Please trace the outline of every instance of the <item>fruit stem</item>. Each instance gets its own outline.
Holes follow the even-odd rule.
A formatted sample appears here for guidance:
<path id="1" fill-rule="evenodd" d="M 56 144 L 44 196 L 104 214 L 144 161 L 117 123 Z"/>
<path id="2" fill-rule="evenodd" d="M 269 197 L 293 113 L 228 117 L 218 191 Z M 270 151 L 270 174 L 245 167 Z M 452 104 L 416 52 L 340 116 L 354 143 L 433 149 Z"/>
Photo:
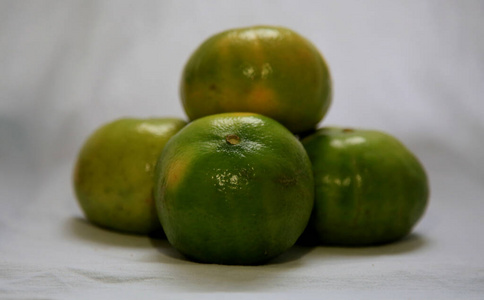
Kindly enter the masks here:
<path id="1" fill-rule="evenodd" d="M 230 134 L 225 137 L 227 143 L 228 143 L 232 145 L 236 145 L 240 143 L 240 137 L 234 134 Z"/>

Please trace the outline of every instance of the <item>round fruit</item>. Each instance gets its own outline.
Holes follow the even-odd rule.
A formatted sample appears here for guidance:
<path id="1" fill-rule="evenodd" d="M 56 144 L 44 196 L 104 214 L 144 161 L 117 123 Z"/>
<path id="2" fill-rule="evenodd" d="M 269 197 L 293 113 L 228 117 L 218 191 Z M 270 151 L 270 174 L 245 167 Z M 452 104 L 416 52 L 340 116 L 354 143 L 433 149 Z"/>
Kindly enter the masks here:
<path id="1" fill-rule="evenodd" d="M 314 200 L 314 186 L 310 162 L 302 145 L 284 126 L 265 116 L 249 113 L 228 113 L 205 117 L 190 123 L 168 142 L 158 161 L 155 188 L 155 195 L 159 216 L 169 242 L 189 259 L 207 263 L 230 264 L 260 264 L 282 253 L 294 244 L 306 226 L 310 216 Z"/>
<path id="2" fill-rule="evenodd" d="M 290 29 L 272 26 L 256 26 L 229 30 L 215 35 L 206 40 L 191 56 L 184 69 L 181 84 L 181 97 L 186 113 L 191 120 L 212 114 L 228 112 L 253 112 L 268 116 L 280 122 L 293 132 L 298 133 L 312 129 L 321 121 L 330 106 L 332 95 L 332 86 L 330 72 L 325 61 L 314 45 L 306 39 Z"/>
<path id="3" fill-rule="evenodd" d="M 337 245 L 360 246 L 392 242 L 406 236 L 423 215 L 427 205 L 429 194 L 428 180 L 422 165 L 412 153 L 400 142 L 390 135 L 376 131 L 358 129 L 324 128 L 305 138 L 302 142 L 312 162 L 316 189 L 314 210 L 303 240 L 307 241 L 311 239 L 316 243 Z"/>
<path id="4" fill-rule="evenodd" d="M 117 120 L 103 126 L 94 132 L 87 140 L 80 151 L 74 173 L 74 188 L 79 203 L 88 220 L 102 227 L 130 233 L 146 234 L 161 229 L 152 194 L 153 186 L 153 175 L 157 159 L 169 138 L 187 124 L 183 121 L 178 119 L 137 119 L 128 118 Z"/>

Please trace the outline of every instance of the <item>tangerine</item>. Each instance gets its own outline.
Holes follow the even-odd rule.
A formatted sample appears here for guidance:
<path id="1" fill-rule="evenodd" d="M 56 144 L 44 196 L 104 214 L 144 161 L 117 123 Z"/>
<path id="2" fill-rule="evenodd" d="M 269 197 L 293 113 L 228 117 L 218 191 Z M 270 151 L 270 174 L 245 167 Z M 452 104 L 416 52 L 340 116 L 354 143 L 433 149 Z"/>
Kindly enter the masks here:
<path id="1" fill-rule="evenodd" d="M 312 216 L 302 241 L 323 244 L 345 246 L 362 246 L 392 242 L 402 238 L 408 234 L 423 215 L 427 206 L 429 195 L 429 183 L 424 167 L 414 154 L 396 138 L 384 132 L 373 130 L 328 127 L 320 129 L 313 134 L 303 139 L 302 142 L 312 162 L 315 184 L 315 203 Z"/>
<path id="2" fill-rule="evenodd" d="M 145 119 L 123 118 L 111 122 L 102 126 L 89 136 L 80 151 L 74 171 L 74 186 L 77 199 L 85 216 L 93 223 L 102 227 L 124 232 L 140 234 L 146 234 L 156 231 L 161 231 L 161 226 L 157 214 L 152 193 L 153 187 L 153 175 L 157 159 L 169 138 L 186 125 L 185 121 L 174 118 L 161 118 Z"/>
<path id="3" fill-rule="evenodd" d="M 189 259 L 207 263 L 230 264 L 260 264 L 282 253 L 294 244 L 305 228 L 309 219 L 314 200 L 313 176 L 309 159 L 302 145 L 292 133 L 273 119 L 254 113 L 227 113 L 204 117 L 190 123 L 176 134 L 166 145 L 157 164 L 155 188 L 155 196 L 159 217 L 169 242 Z"/>
<path id="4" fill-rule="evenodd" d="M 328 65 L 318 50 L 310 41 L 288 28 L 273 26 L 254 26 L 228 30 L 212 36 L 202 43 L 190 57 L 184 68 L 181 83 L 181 97 L 184 108 L 190 120 L 213 114 L 228 112 L 253 112 L 268 116 L 280 122 L 294 133 L 300 133 L 314 128 L 323 118 L 330 106 L 332 95 L 332 83 Z"/>

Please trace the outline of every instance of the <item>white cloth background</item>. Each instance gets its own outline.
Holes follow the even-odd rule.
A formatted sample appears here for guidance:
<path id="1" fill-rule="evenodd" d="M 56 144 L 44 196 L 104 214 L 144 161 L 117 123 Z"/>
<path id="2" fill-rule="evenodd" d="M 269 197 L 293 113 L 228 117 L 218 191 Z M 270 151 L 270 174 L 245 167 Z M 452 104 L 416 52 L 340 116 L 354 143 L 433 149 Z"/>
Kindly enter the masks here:
<path id="1" fill-rule="evenodd" d="M 449 1 L 311 1 L 5 1 L 0 1 L 0 299 L 130 299 L 171 298 L 176 299 L 253 298 L 252 293 L 259 293 L 258 299 L 271 298 L 276 292 L 281 299 L 307 298 L 420 299 L 478 299 L 484 297 L 484 117 L 484 1 Z M 205 265 L 186 261 L 163 240 L 125 235 L 100 229 L 85 222 L 72 192 L 71 175 L 77 152 L 88 135 L 101 124 L 123 116 L 185 116 L 178 95 L 179 80 L 184 63 L 193 50 L 208 36 L 225 29 L 256 24 L 275 24 L 292 28 L 308 38 L 321 50 L 330 65 L 334 80 L 334 103 L 321 125 L 341 125 L 384 130 L 398 137 L 421 159 L 430 176 L 432 194 L 427 213 L 408 239 L 386 246 L 365 248 L 295 247 L 270 264 L 256 267 Z"/>

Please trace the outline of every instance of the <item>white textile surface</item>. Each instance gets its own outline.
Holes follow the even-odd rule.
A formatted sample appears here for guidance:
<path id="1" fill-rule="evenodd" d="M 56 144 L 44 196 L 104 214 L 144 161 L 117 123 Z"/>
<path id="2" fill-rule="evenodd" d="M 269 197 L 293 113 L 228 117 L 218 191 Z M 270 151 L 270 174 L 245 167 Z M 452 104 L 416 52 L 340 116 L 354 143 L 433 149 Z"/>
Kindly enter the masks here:
<path id="1" fill-rule="evenodd" d="M 265 298 L 398 299 L 484 299 L 484 0 L 387 1 L 254 1 L 4 1 L 0 3 L 0 299 L 188 299 L 242 299 Z M 185 260 L 165 240 L 121 234 L 97 228 L 85 221 L 73 194 L 71 180 L 72 169 L 78 150 L 89 134 L 101 124 L 123 116 L 172 116 L 185 118 L 178 92 L 181 69 L 192 52 L 206 37 L 225 29 L 256 24 L 275 24 L 292 28 L 308 38 L 319 48 L 329 63 L 334 80 L 334 99 L 328 114 L 320 125 L 340 125 L 383 130 L 397 137 L 420 158 L 427 170 L 431 184 L 431 199 L 426 215 L 406 240 L 385 246 L 361 248 L 313 247 L 296 246 L 265 266 L 227 266 L 198 264 Z"/>

